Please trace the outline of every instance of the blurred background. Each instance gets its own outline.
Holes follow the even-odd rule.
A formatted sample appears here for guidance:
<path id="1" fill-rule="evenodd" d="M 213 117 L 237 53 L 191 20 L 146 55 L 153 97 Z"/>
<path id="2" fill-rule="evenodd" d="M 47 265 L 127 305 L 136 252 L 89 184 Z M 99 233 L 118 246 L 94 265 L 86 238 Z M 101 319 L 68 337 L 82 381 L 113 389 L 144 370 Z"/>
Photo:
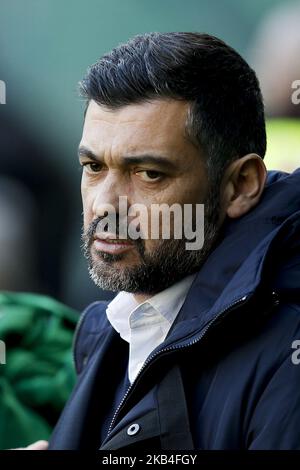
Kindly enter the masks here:
<path id="1" fill-rule="evenodd" d="M 211 33 L 223 39 L 239 51 L 256 70 L 264 92 L 268 122 L 268 151 L 266 162 L 268 169 L 291 171 L 300 165 L 300 105 L 293 104 L 291 100 L 293 82 L 300 79 L 300 1 L 270 0 L 163 0 L 16 0 L 0 0 L 0 78 L 6 85 L 6 104 L 0 104 L 0 290 L 37 292 L 49 295 L 78 311 L 95 299 L 110 298 L 110 294 L 99 291 L 89 279 L 84 258 L 80 249 L 81 219 L 80 174 L 77 156 L 77 147 L 81 136 L 83 103 L 77 96 L 77 84 L 90 64 L 94 62 L 105 52 L 136 34 L 151 31 L 198 31 Z"/>

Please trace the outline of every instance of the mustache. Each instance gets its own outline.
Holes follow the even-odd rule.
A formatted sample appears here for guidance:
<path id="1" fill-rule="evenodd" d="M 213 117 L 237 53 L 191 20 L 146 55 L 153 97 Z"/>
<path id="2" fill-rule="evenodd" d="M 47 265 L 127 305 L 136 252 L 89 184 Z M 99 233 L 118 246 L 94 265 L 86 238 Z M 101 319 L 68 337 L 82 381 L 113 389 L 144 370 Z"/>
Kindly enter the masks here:
<path id="1" fill-rule="evenodd" d="M 118 214 L 108 214 L 106 215 L 100 216 L 93 220 L 90 224 L 87 230 L 83 234 L 84 240 L 92 240 L 94 236 L 97 232 L 101 231 L 101 233 L 108 232 L 112 233 L 117 237 L 119 236 L 120 226 L 122 222 Z M 99 226 L 105 217 L 106 225 L 102 226 L 100 231 L 98 226 Z M 128 232 L 127 236 L 128 238 Z"/>
<path id="2" fill-rule="evenodd" d="M 101 222 L 105 218 L 108 223 L 102 228 L 101 233 L 111 230 L 114 235 L 118 238 L 120 229 L 120 224 L 123 222 L 120 219 L 119 214 L 107 214 L 109 215 L 100 216 L 95 219 L 91 222 L 85 231 L 83 227 L 81 239 L 83 244 L 82 247 L 85 253 L 89 250 L 93 242 L 95 234 L 99 231 L 98 227 Z M 143 254 L 145 249 L 144 246 L 144 240 L 141 238 L 135 239 L 131 239 L 127 232 L 127 239 L 132 241 L 137 247 L 140 254 Z"/>

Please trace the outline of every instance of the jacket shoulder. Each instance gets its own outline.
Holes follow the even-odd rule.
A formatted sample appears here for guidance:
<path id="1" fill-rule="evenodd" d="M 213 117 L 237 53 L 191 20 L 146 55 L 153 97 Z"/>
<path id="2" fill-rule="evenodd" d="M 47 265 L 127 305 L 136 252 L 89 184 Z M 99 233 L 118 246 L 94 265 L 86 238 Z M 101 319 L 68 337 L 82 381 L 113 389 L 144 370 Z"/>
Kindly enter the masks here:
<path id="1" fill-rule="evenodd" d="M 89 305 L 88 305 L 81 315 L 78 321 L 74 335 L 73 342 L 73 353 L 76 372 L 79 374 L 82 370 L 94 348 L 100 331 L 110 326 L 106 314 L 106 309 L 109 302 L 107 301 L 96 301 Z"/>

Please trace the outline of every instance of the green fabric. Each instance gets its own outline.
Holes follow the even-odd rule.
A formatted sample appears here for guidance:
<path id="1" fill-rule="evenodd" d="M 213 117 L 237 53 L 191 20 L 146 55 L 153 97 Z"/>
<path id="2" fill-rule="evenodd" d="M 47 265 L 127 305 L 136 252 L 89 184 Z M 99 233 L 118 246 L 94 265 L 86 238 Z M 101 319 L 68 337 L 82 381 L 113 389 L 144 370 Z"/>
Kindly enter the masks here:
<path id="1" fill-rule="evenodd" d="M 34 294 L 0 292 L 0 340 L 5 341 L 6 351 L 6 364 L 0 364 L 0 449 L 4 449 L 25 446 L 36 440 L 48 438 L 55 423 L 74 385 L 75 379 L 71 348 L 74 330 L 79 313 L 48 297 Z"/>

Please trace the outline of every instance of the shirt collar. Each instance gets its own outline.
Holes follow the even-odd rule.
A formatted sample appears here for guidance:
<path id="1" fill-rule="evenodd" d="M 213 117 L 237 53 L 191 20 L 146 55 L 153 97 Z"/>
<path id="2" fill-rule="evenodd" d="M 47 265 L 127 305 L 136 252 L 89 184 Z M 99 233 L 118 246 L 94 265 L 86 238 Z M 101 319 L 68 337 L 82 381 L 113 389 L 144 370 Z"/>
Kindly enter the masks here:
<path id="1" fill-rule="evenodd" d="M 186 297 L 188 291 L 196 275 L 195 273 L 187 276 L 181 280 L 150 298 L 140 304 L 135 300 L 132 293 L 121 291 L 108 305 L 106 311 L 107 317 L 113 328 L 119 333 L 122 338 L 128 342 L 130 342 L 130 333 L 131 329 L 130 322 L 130 318 L 140 318 L 149 307 L 151 307 L 157 311 L 162 317 L 163 321 L 167 320 L 171 326 L 182 306 Z"/>

